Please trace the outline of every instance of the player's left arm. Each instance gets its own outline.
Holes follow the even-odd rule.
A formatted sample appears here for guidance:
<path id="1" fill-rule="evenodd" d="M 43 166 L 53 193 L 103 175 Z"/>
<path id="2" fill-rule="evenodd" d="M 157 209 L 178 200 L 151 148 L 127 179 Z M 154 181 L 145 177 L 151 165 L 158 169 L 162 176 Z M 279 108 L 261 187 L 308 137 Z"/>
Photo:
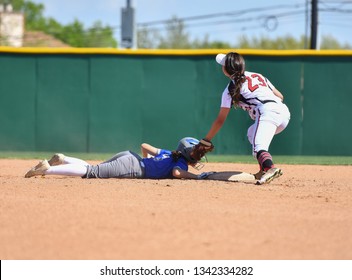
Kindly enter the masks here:
<path id="1" fill-rule="evenodd" d="M 284 99 L 284 97 L 282 93 L 277 89 L 273 85 L 266 77 L 265 79 L 267 84 L 270 89 L 271 89 L 275 96 L 279 97 L 281 100 L 282 102 Z"/>
<path id="2" fill-rule="evenodd" d="M 155 156 L 159 154 L 160 153 L 160 149 L 153 146 L 147 143 L 142 143 L 141 146 L 141 150 L 142 156 L 143 158 L 147 158 L 149 154 L 149 156 Z"/>
<path id="3" fill-rule="evenodd" d="M 272 90 L 274 94 L 275 95 L 281 99 L 282 102 L 284 99 L 284 97 L 280 91 L 275 88 L 272 89 L 274 90 Z"/>
<path id="4" fill-rule="evenodd" d="M 179 179 L 205 179 L 210 175 L 214 173 L 215 172 L 204 172 L 200 174 L 195 174 L 182 169 L 179 167 L 175 167 L 172 172 L 173 177 Z"/>

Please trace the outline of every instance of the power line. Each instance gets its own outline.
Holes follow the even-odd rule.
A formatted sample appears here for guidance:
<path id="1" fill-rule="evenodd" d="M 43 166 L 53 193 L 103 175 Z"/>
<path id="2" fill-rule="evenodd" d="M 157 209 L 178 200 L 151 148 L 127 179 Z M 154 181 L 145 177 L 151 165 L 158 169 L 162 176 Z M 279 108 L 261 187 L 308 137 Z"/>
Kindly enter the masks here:
<path id="1" fill-rule="evenodd" d="M 186 28 L 195 28 L 207 26 L 226 25 L 240 22 L 244 22 L 248 23 L 260 20 L 265 20 L 269 18 L 280 18 L 280 23 L 284 20 L 291 16 L 300 15 L 306 15 L 306 4 L 295 4 L 291 5 L 280 5 L 259 7 L 254 10 L 252 9 L 243 9 L 245 10 L 227 12 L 199 15 L 187 17 L 178 17 L 174 18 L 184 23 Z M 165 30 L 165 26 L 157 26 L 160 25 L 165 25 L 172 22 L 172 19 L 167 19 L 163 20 L 159 20 L 139 23 L 136 24 L 138 29 L 148 28 L 146 30 L 157 31 Z M 213 19 L 234 16 L 250 14 L 266 11 L 282 10 L 283 9 L 287 10 L 280 13 L 257 14 L 252 17 L 245 17 L 247 18 L 237 17 L 234 19 L 221 19 L 212 21 L 208 19 Z M 321 8 L 318 10 L 325 13 L 329 12 L 346 13 L 351 13 L 352 10 L 346 10 L 338 8 Z M 244 30 L 259 28 L 266 28 L 264 23 L 251 26 L 239 27 L 239 29 Z M 116 31 L 122 28 L 120 26 L 108 26 L 111 30 Z M 341 5 L 352 4 L 352 2 L 346 1 L 342 1 L 337 4 Z M 88 33 L 88 32 L 96 28 L 90 28 L 83 31 Z M 58 32 L 50 32 L 50 34 L 56 35 Z M 297 9 L 304 7 L 304 9 L 297 10 Z M 289 10 L 295 10 L 297 11 L 286 11 Z M 323 1 L 327 3 L 331 1 Z M 188 22 L 195 22 L 193 23 L 186 23 Z"/>
<path id="2" fill-rule="evenodd" d="M 255 9 L 246 9 L 234 11 L 207 14 L 176 18 L 177 20 L 182 21 L 187 29 L 212 26 L 229 26 L 228 29 L 234 32 L 243 31 L 254 29 L 262 28 L 268 31 L 274 31 L 278 25 L 286 24 L 289 22 L 301 22 L 305 19 L 307 27 L 307 10 L 308 8 L 306 3 L 300 4 L 290 4 L 258 7 Z M 352 9 L 345 9 L 352 6 L 352 1 L 327 1 L 319 0 L 319 4 L 318 11 L 325 15 L 331 14 L 335 14 L 339 17 L 352 13 Z M 149 31 L 163 31 L 168 23 L 172 23 L 172 19 L 168 19 L 137 23 L 137 28 L 141 30 L 141 29 L 145 28 Z M 111 31 L 115 32 L 121 28 L 121 26 L 102 26 L 103 28 L 108 27 Z M 86 34 L 98 28 L 91 27 L 82 31 Z M 49 34 L 56 36 L 61 32 L 49 31 Z M 324 24 L 321 20 L 318 24 Z M 245 23 L 243 24 L 237 25 L 240 23 Z"/>
<path id="3" fill-rule="evenodd" d="M 189 28 L 193 28 L 209 26 L 226 25 L 237 23 L 244 23 L 248 26 L 240 26 L 236 28 L 242 31 L 257 28 L 265 28 L 269 31 L 272 31 L 276 29 L 278 22 L 278 18 L 283 19 L 292 16 L 301 15 L 305 15 L 305 9 L 300 9 L 302 10 L 288 12 L 284 12 L 273 14 L 272 13 L 268 14 L 261 14 L 243 18 L 244 17 L 236 17 L 236 18 L 211 21 L 206 21 L 194 23 L 186 23 L 185 27 Z M 160 27 L 156 27 L 148 28 L 148 30 L 158 31 L 166 29 L 161 25 Z M 276 21 L 274 28 L 267 27 L 270 19 L 274 22 Z M 247 24 L 251 22 L 256 22 L 261 21 L 261 23 L 250 26 Z M 178 18 L 176 19 L 183 22 L 183 18 Z M 188 17 L 191 18 L 200 18 L 200 15 L 195 17 Z M 170 23 L 173 20 L 168 20 L 164 22 Z M 267 9 L 272 11 L 272 7 L 268 7 Z M 228 14 L 232 14 L 230 13 L 221 13 L 220 15 Z M 152 23 L 159 23 L 162 21 L 156 21 Z M 265 9 L 257 9 L 261 12 Z M 214 14 L 217 18 L 219 14 Z M 284 5 L 288 6 L 292 7 L 292 5 Z M 243 15 L 242 11 L 240 11 L 241 15 Z M 172 26 L 167 27 L 172 29 Z M 244 10 L 249 11 L 254 12 L 251 10 Z M 142 28 L 146 28 L 144 25 Z"/>
<path id="4" fill-rule="evenodd" d="M 231 16 L 242 15 L 252 13 L 256 13 L 259 11 L 261 12 L 269 10 L 271 11 L 279 9 L 288 8 L 299 8 L 304 5 L 302 4 L 297 4 L 293 5 L 280 5 L 259 7 L 255 9 L 251 8 L 238 11 L 225 12 L 202 15 L 193 16 L 189 17 L 177 18 L 179 20 L 183 22 L 191 21 L 208 19 L 212 18 L 225 17 Z M 137 23 L 137 27 L 146 27 L 154 25 L 166 24 L 170 22 L 170 18 L 166 20 L 162 20 L 147 22 L 141 23 Z"/>

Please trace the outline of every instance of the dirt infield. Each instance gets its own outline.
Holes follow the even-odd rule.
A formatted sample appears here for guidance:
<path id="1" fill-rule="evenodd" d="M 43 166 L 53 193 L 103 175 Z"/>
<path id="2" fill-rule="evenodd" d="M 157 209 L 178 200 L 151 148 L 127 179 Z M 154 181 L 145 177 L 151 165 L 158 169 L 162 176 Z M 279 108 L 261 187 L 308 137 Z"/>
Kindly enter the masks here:
<path id="1" fill-rule="evenodd" d="M 188 180 L 86 179 L 55 176 L 25 179 L 23 174 L 39 161 L 36 160 L 0 160 L 0 259 L 123 259 L 127 260 L 142 259 L 246 259 L 251 260 L 274 259 L 352 259 L 352 166 L 318 166 L 282 165 L 284 175 L 269 185 L 261 186 L 245 183 Z M 202 171 L 235 171 L 257 172 L 257 165 L 208 163 Z"/>

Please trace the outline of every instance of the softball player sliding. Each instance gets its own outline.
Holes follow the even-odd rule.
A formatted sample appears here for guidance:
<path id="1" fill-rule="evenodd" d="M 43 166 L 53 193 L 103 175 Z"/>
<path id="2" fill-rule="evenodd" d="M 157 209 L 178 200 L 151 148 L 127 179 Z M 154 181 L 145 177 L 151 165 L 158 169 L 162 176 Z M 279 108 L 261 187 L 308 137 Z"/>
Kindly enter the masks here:
<path id="1" fill-rule="evenodd" d="M 191 137 L 185 137 L 179 141 L 176 151 L 171 151 L 157 148 L 145 143 L 141 144 L 141 149 L 143 158 L 134 152 L 128 151 L 120 152 L 110 159 L 97 165 L 91 165 L 85 161 L 80 159 L 66 156 L 62 154 L 56 154 L 49 160 L 44 160 L 28 171 L 25 175 L 26 178 L 43 175 L 52 175 L 79 176 L 83 178 L 139 178 L 162 179 L 171 178 L 204 179 L 213 172 L 204 172 L 198 175 L 188 172 L 188 164 L 196 168 L 199 162 L 206 153 L 198 150 L 195 152 L 194 147 L 200 142 L 196 139 Z"/>
<path id="2" fill-rule="evenodd" d="M 253 156 L 257 159 L 260 166 L 260 171 L 256 174 L 257 184 L 265 184 L 282 175 L 281 169 L 275 167 L 273 161 L 271 154 L 269 152 L 269 146 L 274 136 L 284 130 L 288 124 L 290 119 L 290 113 L 287 107 L 283 102 L 284 97 L 262 74 L 245 71 L 245 62 L 243 58 L 240 54 L 233 52 L 226 54 L 218 54 L 215 59 L 222 67 L 223 74 L 231 80 L 225 89 L 222 94 L 221 104 L 219 113 L 216 119 L 213 123 L 205 138 L 201 140 L 201 144 L 212 145 L 211 140 L 220 129 L 225 121 L 232 106 L 241 108 L 249 113 L 250 117 L 254 120 L 254 124 L 249 127 L 247 134 L 249 142 L 252 144 Z"/>

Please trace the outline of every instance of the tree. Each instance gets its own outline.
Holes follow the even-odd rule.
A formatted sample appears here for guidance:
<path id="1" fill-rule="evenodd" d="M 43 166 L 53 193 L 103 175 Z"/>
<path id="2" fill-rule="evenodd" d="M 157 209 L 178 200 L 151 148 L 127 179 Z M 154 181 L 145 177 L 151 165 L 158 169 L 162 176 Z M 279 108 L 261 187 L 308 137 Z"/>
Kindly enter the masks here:
<path id="1" fill-rule="evenodd" d="M 165 25 L 165 33 L 162 37 L 160 30 L 150 29 L 145 26 L 137 32 L 137 43 L 139 48 L 164 48 L 168 49 L 172 48 L 185 49 L 222 49 L 238 48 L 245 49 L 272 49 L 276 50 L 293 49 L 303 49 L 307 48 L 308 37 L 302 36 L 298 39 L 288 35 L 274 39 L 271 39 L 267 37 L 253 37 L 241 36 L 236 40 L 237 44 L 233 45 L 225 42 L 217 41 L 209 42 L 209 36 L 207 35 L 202 39 L 191 40 L 189 35 L 186 31 L 186 27 L 183 21 L 174 16 Z M 342 45 L 335 39 L 331 36 L 323 36 L 320 48 L 323 49 L 351 49 L 352 47 L 347 44 Z"/>
<path id="2" fill-rule="evenodd" d="M 117 42 L 113 37 L 113 30 L 108 26 L 103 26 L 102 22 L 101 21 L 97 21 L 95 22 L 94 22 L 92 27 L 87 30 L 86 35 L 86 46 L 89 47 L 105 47 L 110 46 L 108 47 L 116 48 L 117 46 Z"/>
<path id="3" fill-rule="evenodd" d="M 146 28 L 148 27 L 143 27 L 137 31 L 137 46 L 138 48 L 147 49 L 154 49 L 158 48 L 158 45 L 160 41 L 160 36 L 161 36 L 158 30 L 152 29 Z"/>
<path id="4" fill-rule="evenodd" d="M 44 10 L 45 8 L 43 4 L 37 4 L 30 1 L 20 0 L 11 0 L 12 4 L 15 11 L 20 11 L 24 13 L 25 17 L 25 24 L 26 30 L 39 30 L 45 26 L 45 19 L 43 15 Z"/>
<path id="5" fill-rule="evenodd" d="M 322 36 L 322 41 L 320 45 L 320 49 L 351 49 L 352 47 L 352 46 L 351 46 L 347 44 L 343 44 L 345 45 L 340 44 L 337 40 L 330 35 L 325 35 L 327 36 Z"/>
<path id="6" fill-rule="evenodd" d="M 210 42 L 209 39 L 209 35 L 205 35 L 203 39 L 202 40 L 196 39 L 192 42 L 192 48 L 201 49 L 224 49 L 231 48 L 231 45 L 227 43 L 219 41 L 214 41 Z"/>
<path id="7" fill-rule="evenodd" d="M 64 42 L 72 46 L 79 47 L 110 47 L 117 48 L 117 42 L 113 37 L 113 33 L 111 28 L 107 26 L 104 27 L 100 21 L 95 22 L 92 27 L 85 31 L 83 24 L 76 19 L 73 23 L 63 26 L 60 32 L 55 31 L 55 26 L 51 26 L 54 27 L 46 32 L 55 36 Z"/>
<path id="8" fill-rule="evenodd" d="M 138 30 L 137 35 L 137 40 L 138 48 L 148 48 L 171 49 L 202 49 L 209 48 L 207 49 L 220 48 L 230 48 L 230 44 L 218 41 L 210 42 L 207 35 L 202 39 L 197 38 L 193 40 L 190 39 L 190 35 L 186 32 L 186 28 L 183 21 L 174 16 L 166 23 L 165 28 L 165 33 L 162 37 L 160 30 L 146 27 L 145 26 Z"/>
<path id="9" fill-rule="evenodd" d="M 258 49 L 275 49 L 279 50 L 288 49 L 304 49 L 305 41 L 304 36 L 302 36 L 300 40 L 296 40 L 295 38 L 291 36 L 279 37 L 275 39 L 270 39 L 266 37 L 256 38 L 258 37 L 251 37 L 250 39 L 246 36 L 241 36 L 243 37 L 239 37 L 238 44 L 236 47 L 237 48 L 251 49 L 249 48 Z"/>
<path id="10" fill-rule="evenodd" d="M 11 3 L 15 11 L 22 11 L 25 16 L 25 29 L 31 31 L 41 31 L 57 38 L 69 45 L 75 47 L 117 47 L 117 42 L 113 36 L 113 30 L 110 26 L 105 26 L 99 21 L 94 23 L 91 28 L 85 29 L 83 24 L 76 19 L 72 23 L 65 25 L 60 24 L 59 22 L 52 18 L 46 18 L 43 14 L 46 7 L 42 4 L 37 4 L 28 0 L 12 0 Z"/>
<path id="11" fill-rule="evenodd" d="M 160 39 L 159 48 L 168 49 L 187 49 L 192 48 L 192 45 L 189 38 L 189 34 L 185 31 L 185 26 L 183 21 L 174 16 L 173 18 L 169 20 L 166 24 L 166 33 L 165 37 L 161 37 Z"/>
<path id="12" fill-rule="evenodd" d="M 137 35 L 137 40 L 138 48 L 188 49 L 239 48 L 244 48 L 249 49 L 253 48 L 258 49 L 305 49 L 307 40 L 303 35 L 299 40 L 289 35 L 272 39 L 265 37 L 260 37 L 262 38 L 242 36 L 236 40 L 237 44 L 233 46 L 229 43 L 218 41 L 209 41 L 209 36 L 207 35 L 202 39 L 190 39 L 190 35 L 186 30 L 186 26 L 183 20 L 173 16 L 165 25 L 165 32 L 155 29 L 144 27 L 138 30 Z M 15 11 L 22 11 L 25 16 L 25 29 L 31 31 L 42 31 L 55 37 L 67 44 L 74 47 L 108 47 L 117 48 L 117 42 L 113 36 L 113 29 L 108 26 L 103 26 L 102 22 L 98 21 L 94 23 L 92 27 L 86 29 L 82 23 L 77 19 L 68 25 L 63 25 L 54 19 L 44 17 L 45 6 L 42 4 L 37 4 L 29 0 L 0 0 L 0 3 L 11 3 Z M 320 46 L 321 49 L 351 49 L 352 47 L 347 44 L 340 44 L 336 39 L 331 36 L 323 36 Z"/>
<path id="13" fill-rule="evenodd" d="M 303 36 L 298 40 L 291 36 L 279 37 L 275 39 L 271 39 L 264 37 L 258 38 L 253 36 L 250 40 L 247 36 L 243 36 L 239 38 L 239 42 L 236 48 L 242 48 L 249 49 L 247 48 L 262 49 L 273 49 L 277 50 L 292 49 L 305 49 L 306 47 L 307 38 Z M 339 43 L 336 39 L 331 36 L 322 36 L 322 40 L 320 45 L 320 49 L 352 49 L 348 44 L 343 45 Z"/>

